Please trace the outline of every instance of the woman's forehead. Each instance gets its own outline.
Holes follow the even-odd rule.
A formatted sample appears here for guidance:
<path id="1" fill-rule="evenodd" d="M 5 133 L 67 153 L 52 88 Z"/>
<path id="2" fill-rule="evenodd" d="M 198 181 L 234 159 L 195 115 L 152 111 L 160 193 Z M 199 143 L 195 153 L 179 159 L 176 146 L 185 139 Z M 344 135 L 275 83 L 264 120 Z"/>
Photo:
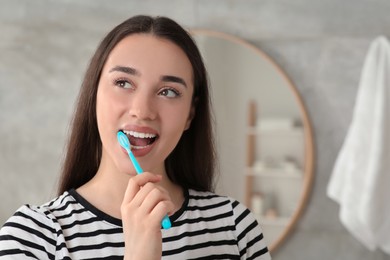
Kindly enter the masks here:
<path id="1" fill-rule="evenodd" d="M 188 79 L 192 79 L 192 71 L 193 71 L 191 63 L 185 52 L 180 47 L 170 40 L 150 34 L 140 33 L 128 36 L 121 40 L 113 49 L 110 53 L 105 64 L 109 67 L 116 66 L 128 66 L 133 67 L 142 73 L 145 70 L 153 68 L 156 72 L 180 74 L 180 76 L 185 77 Z"/>

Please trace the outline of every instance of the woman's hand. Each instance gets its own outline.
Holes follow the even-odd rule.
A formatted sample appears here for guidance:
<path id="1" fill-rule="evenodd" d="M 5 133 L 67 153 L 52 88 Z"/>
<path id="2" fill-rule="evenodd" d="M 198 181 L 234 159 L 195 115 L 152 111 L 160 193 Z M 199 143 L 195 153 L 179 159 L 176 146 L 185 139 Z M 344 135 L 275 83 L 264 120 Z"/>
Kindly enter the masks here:
<path id="1" fill-rule="evenodd" d="M 140 259 L 144 260 L 161 259 L 162 251 L 162 244 L 161 221 L 163 217 L 173 211 L 174 207 L 167 191 L 157 184 L 162 178 L 162 176 L 153 174 L 149 172 L 145 172 L 130 179 L 128 185 L 121 207 L 121 211 L 125 244 L 125 259 Z"/>

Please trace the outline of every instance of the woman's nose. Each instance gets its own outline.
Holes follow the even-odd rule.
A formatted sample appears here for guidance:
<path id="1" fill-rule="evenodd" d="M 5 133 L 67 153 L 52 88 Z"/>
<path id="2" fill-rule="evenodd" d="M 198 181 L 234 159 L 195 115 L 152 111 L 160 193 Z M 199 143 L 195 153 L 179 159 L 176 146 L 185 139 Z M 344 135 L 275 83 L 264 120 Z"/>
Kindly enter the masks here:
<path id="1" fill-rule="evenodd" d="M 134 94 L 132 99 L 130 101 L 130 106 L 129 113 L 131 117 L 134 117 L 140 120 L 153 120 L 157 117 L 156 116 L 155 102 L 153 102 L 153 97 L 148 93 L 144 93 L 141 92 Z"/>

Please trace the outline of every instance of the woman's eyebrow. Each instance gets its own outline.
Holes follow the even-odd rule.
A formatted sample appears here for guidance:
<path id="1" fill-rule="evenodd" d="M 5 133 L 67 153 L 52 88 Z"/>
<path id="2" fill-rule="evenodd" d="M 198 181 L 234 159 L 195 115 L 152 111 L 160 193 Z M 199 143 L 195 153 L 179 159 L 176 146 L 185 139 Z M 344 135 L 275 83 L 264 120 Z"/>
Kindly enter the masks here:
<path id="1" fill-rule="evenodd" d="M 181 84 L 185 87 L 187 87 L 187 85 L 185 81 L 182 78 L 175 76 L 168 75 L 164 75 L 161 77 L 161 81 L 166 82 L 172 82 Z"/>
<path id="2" fill-rule="evenodd" d="M 134 75 L 138 76 L 142 74 L 134 68 L 126 66 L 116 66 L 109 70 L 110 73 L 116 71 L 125 73 L 130 75 Z M 170 82 L 182 84 L 185 87 L 187 87 L 187 85 L 185 81 L 181 78 L 176 76 L 170 75 L 164 75 L 162 76 L 161 77 L 161 81 L 164 82 Z"/>
<path id="3" fill-rule="evenodd" d="M 140 75 L 140 72 L 133 68 L 125 66 L 116 66 L 108 71 L 111 72 L 109 73 L 116 71 L 122 72 L 125 73 L 132 75 Z"/>

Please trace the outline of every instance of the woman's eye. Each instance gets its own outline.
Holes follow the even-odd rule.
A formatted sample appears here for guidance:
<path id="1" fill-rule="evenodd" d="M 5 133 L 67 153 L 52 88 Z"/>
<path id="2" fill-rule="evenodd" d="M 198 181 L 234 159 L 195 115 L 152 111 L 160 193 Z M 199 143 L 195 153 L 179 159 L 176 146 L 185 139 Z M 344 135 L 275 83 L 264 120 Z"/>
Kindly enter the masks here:
<path id="1" fill-rule="evenodd" d="M 171 98 L 174 98 L 180 96 L 180 94 L 177 90 L 173 89 L 164 89 L 158 94 L 164 96 Z"/>
<path id="2" fill-rule="evenodd" d="M 115 83 L 116 86 L 126 89 L 132 88 L 132 84 L 126 80 L 116 80 Z"/>

